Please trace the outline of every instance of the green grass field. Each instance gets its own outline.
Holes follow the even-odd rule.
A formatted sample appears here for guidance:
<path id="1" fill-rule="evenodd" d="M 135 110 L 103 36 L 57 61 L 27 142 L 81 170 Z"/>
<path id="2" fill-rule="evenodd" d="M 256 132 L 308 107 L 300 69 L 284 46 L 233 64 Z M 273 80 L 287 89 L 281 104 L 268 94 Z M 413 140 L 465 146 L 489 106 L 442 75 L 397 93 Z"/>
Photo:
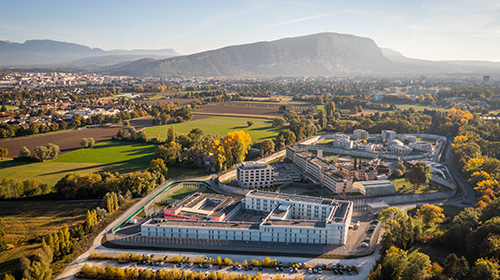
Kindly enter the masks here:
<path id="1" fill-rule="evenodd" d="M 213 116 L 209 116 L 198 120 L 181 123 L 166 125 L 149 127 L 144 130 L 148 137 L 156 137 L 157 135 L 161 138 L 166 138 L 168 127 L 173 126 L 175 131 L 179 133 L 183 133 L 187 134 L 192 128 L 199 128 L 206 134 L 216 134 L 220 137 L 224 136 L 229 132 L 238 130 L 242 130 L 249 133 L 254 143 L 271 138 L 275 138 L 282 128 L 271 127 L 272 121 L 259 118 L 237 117 Z M 254 124 L 249 128 L 247 124 L 248 119 L 254 121 Z"/>
<path id="2" fill-rule="evenodd" d="M 432 188 L 428 185 L 422 185 L 416 189 L 414 185 L 409 182 L 404 178 L 400 178 L 398 179 L 391 179 L 391 181 L 394 185 L 398 194 L 408 194 L 417 193 L 415 194 L 424 193 L 431 193 L 439 191 L 440 190 Z"/>
<path id="3" fill-rule="evenodd" d="M 64 176 L 71 173 L 82 174 L 87 174 L 97 172 L 118 172 L 122 174 L 146 169 L 153 158 L 157 146 L 152 144 L 135 143 L 116 141 L 107 141 L 99 144 L 89 149 L 82 149 L 62 155 L 55 159 L 44 162 L 26 162 L 10 160 L 0 160 L 0 180 L 4 178 L 16 178 L 20 180 L 34 179 L 38 179 L 46 183 L 50 186 L 54 185 Z M 168 167 L 167 178 L 185 176 L 200 176 L 207 175 L 206 171 L 202 169 L 192 169 L 173 167 Z"/>
<path id="4" fill-rule="evenodd" d="M 146 169 L 153 158 L 156 149 L 156 145 L 115 141 L 109 141 L 97 145 L 89 149 L 82 149 L 62 155 L 54 160 L 49 160 L 45 162 L 27 162 L 8 160 L 0 161 L 0 179 L 5 178 L 16 178 L 20 180 L 24 180 L 33 178 L 38 179 L 52 186 L 61 178 L 67 174 L 73 173 L 80 174 L 86 174 L 94 172 L 113 172 L 126 173 Z"/>
<path id="5" fill-rule="evenodd" d="M 184 187 L 175 192 L 169 196 L 164 199 L 173 199 L 180 200 L 197 191 L 196 189 Z"/>
<path id="6" fill-rule="evenodd" d="M 86 218 L 86 211 L 99 206 L 100 202 L 78 202 L 56 201 L 0 201 L 0 214 L 6 226 L 5 231 L 6 232 L 5 239 L 8 244 L 8 249 L 0 254 L 0 274 L 7 273 L 11 273 L 19 266 L 19 258 L 34 254 L 39 247 L 40 240 L 36 240 L 41 236 L 45 236 L 50 233 L 52 233 L 65 226 L 71 227 L 83 222 Z"/>

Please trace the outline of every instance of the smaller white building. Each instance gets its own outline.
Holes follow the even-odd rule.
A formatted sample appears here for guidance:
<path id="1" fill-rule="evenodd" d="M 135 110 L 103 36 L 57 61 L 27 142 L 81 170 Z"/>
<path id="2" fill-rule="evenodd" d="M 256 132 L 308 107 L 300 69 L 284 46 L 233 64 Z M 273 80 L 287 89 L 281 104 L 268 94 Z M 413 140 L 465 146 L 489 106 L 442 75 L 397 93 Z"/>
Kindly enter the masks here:
<path id="1" fill-rule="evenodd" d="M 236 169 L 238 183 L 240 187 L 245 188 L 265 188 L 272 187 L 274 183 L 273 169 L 267 162 L 263 161 L 251 161 L 247 162 L 244 162 L 237 166 L 237 171 Z"/>
<path id="2" fill-rule="evenodd" d="M 427 142 L 421 141 L 420 142 L 412 143 L 409 144 L 409 148 L 410 147 L 415 150 L 428 153 L 434 153 L 435 150 L 433 145 Z"/>
<path id="3" fill-rule="evenodd" d="M 348 139 L 342 138 L 340 139 L 334 139 L 334 141 L 332 141 L 332 144 L 334 148 L 347 149 L 353 149 L 354 147 L 354 141 Z"/>
<path id="4" fill-rule="evenodd" d="M 390 151 L 395 154 L 397 154 L 404 155 L 411 154 L 412 150 L 413 149 L 409 147 L 404 145 L 394 145 L 390 147 Z"/>

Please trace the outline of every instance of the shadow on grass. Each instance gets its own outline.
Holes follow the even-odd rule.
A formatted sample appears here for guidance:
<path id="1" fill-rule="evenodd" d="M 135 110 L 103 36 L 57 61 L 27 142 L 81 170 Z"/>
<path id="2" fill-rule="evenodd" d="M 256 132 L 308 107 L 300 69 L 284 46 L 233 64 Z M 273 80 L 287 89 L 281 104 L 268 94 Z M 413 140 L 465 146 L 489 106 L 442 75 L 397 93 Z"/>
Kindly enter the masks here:
<path id="1" fill-rule="evenodd" d="M 40 174 L 42 176 L 53 175 L 67 173 L 71 173 L 88 170 L 99 168 L 99 172 L 108 172 L 112 173 L 117 172 L 121 174 L 142 170 L 146 169 L 149 165 L 150 161 L 155 157 L 152 154 L 151 156 L 112 163 L 101 164 L 82 167 L 69 169 L 60 170 L 58 171 Z"/>
<path id="2" fill-rule="evenodd" d="M 16 167 L 21 166 L 27 165 L 35 163 L 39 163 L 34 161 L 33 162 L 29 161 L 8 160 L 3 160 L 5 161 L 0 161 L 0 170 L 4 168 Z"/>

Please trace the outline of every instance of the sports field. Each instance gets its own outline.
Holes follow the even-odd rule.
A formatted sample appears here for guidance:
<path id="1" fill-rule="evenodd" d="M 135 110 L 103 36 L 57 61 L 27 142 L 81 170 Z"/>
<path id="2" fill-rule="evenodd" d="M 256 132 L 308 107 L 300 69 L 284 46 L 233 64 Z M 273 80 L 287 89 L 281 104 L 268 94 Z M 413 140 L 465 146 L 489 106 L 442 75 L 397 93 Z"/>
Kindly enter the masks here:
<path id="1" fill-rule="evenodd" d="M 216 134 L 220 137 L 222 137 L 228 133 L 237 130 L 242 130 L 249 133 L 254 143 L 263 141 L 262 140 L 276 137 L 282 128 L 278 128 L 272 127 L 272 121 L 260 118 L 238 117 L 208 116 L 208 117 L 192 121 L 181 123 L 159 126 L 149 127 L 144 130 L 149 138 L 158 136 L 161 138 L 166 138 L 168 127 L 174 126 L 174 130 L 178 133 L 183 133 L 187 134 L 192 128 L 199 128 L 206 134 Z M 254 121 L 253 125 L 249 127 L 246 122 L 250 120 Z"/>

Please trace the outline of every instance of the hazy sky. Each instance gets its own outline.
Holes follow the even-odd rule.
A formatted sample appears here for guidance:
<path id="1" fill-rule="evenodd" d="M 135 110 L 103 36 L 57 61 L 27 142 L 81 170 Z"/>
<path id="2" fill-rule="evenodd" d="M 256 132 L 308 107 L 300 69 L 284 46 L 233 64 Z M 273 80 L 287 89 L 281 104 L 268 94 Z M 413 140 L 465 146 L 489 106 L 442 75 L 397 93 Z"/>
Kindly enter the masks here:
<path id="1" fill-rule="evenodd" d="M 305 35 L 328 31 L 372 38 L 379 46 L 393 49 L 408 57 L 435 60 L 483 60 L 500 61 L 500 0 L 436 0 L 432 1 L 406 0 L 385 1 L 381 0 L 354 1 L 336 0 L 314 1 L 239 1 L 191 1 L 187 0 L 169 1 L 96 1 L 2 0 L 0 12 L 0 39 L 19 43 L 29 39 L 48 39 L 76 43 L 107 50 L 116 49 L 149 49 L 172 48 L 183 55 L 233 45 Z"/>

